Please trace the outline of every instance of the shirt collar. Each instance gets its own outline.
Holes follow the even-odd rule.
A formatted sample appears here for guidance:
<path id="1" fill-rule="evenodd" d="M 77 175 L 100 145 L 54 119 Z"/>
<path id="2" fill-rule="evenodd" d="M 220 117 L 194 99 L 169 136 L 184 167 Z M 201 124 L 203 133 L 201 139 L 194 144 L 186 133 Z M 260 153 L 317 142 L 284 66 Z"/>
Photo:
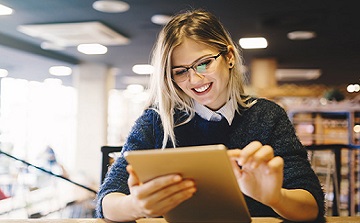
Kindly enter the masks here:
<path id="1" fill-rule="evenodd" d="M 194 108 L 196 113 L 201 117 L 209 121 L 219 121 L 221 120 L 221 116 L 225 117 L 229 125 L 231 125 L 232 122 L 235 114 L 235 109 L 232 104 L 230 100 L 223 106 L 219 109 L 220 110 L 214 111 L 210 110 L 210 109 L 194 100 Z"/>

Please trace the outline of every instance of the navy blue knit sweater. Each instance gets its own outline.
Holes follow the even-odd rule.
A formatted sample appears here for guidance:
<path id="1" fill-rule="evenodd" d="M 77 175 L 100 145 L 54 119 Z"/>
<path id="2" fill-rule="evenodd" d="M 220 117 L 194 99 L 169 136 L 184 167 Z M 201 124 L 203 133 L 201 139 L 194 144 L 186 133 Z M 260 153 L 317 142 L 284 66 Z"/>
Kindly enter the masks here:
<path id="1" fill-rule="evenodd" d="M 295 131 L 284 109 L 273 102 L 265 99 L 258 99 L 256 103 L 250 108 L 242 111 L 240 115 L 237 112 L 230 127 L 226 121 L 214 122 L 205 120 L 196 114 L 194 118 L 188 123 L 174 129 L 178 147 L 196 145 L 225 144 L 229 149 L 242 148 L 254 140 L 259 141 L 263 144 L 271 145 L 274 149 L 275 156 L 281 156 L 284 160 L 284 176 L 283 187 L 289 189 L 304 189 L 310 192 L 315 198 L 319 207 L 319 216 L 316 222 L 321 222 L 324 215 L 324 195 L 318 179 L 311 167 L 308 161 L 306 151 L 296 136 Z M 161 148 L 163 137 L 163 132 L 159 115 L 154 110 L 148 109 L 142 115 L 136 122 L 131 131 L 122 151 Z M 107 194 L 113 192 L 118 192 L 129 194 L 129 189 L 127 184 L 128 174 L 125 168 L 128 162 L 123 158 L 119 158 L 111 167 L 99 191 L 97 199 L 97 216 L 103 218 L 101 200 Z M 252 217 L 259 216 L 278 216 L 272 209 L 256 201 L 249 197 L 245 196 L 250 213 Z M 181 114 L 176 113 L 174 117 L 181 117 Z"/>

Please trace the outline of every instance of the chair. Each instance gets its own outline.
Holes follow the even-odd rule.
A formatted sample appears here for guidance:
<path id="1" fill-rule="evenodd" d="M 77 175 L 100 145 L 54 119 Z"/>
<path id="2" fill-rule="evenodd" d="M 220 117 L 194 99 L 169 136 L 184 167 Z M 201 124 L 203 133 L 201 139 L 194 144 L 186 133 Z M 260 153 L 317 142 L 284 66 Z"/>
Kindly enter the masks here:
<path id="1" fill-rule="evenodd" d="M 109 168 L 116 158 L 117 154 L 121 152 L 122 148 L 122 146 L 102 146 L 101 148 L 102 156 L 102 160 L 101 175 L 101 179 L 100 183 L 102 184 L 107 172 Z"/>

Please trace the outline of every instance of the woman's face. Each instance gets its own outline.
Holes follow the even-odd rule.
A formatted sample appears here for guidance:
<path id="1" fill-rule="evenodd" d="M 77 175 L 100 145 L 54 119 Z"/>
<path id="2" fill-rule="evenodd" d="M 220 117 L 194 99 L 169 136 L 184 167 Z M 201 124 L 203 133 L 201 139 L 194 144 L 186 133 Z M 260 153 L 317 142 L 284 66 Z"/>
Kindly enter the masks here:
<path id="1" fill-rule="evenodd" d="M 188 69 L 189 75 L 185 81 L 175 83 L 188 95 L 199 103 L 206 106 L 212 110 L 217 110 L 227 102 L 227 97 L 230 68 L 229 61 L 232 61 L 232 51 L 230 47 L 229 52 L 224 54 L 211 62 L 212 72 L 206 72 L 201 74 L 201 72 L 195 72 L 194 69 Z M 185 67 L 187 68 L 191 66 L 199 60 L 206 58 L 213 57 L 220 53 L 217 49 L 209 47 L 209 46 L 187 38 L 185 38 L 183 42 L 178 46 L 174 48 L 171 59 L 173 73 L 180 68 L 173 68 L 176 67 Z"/>

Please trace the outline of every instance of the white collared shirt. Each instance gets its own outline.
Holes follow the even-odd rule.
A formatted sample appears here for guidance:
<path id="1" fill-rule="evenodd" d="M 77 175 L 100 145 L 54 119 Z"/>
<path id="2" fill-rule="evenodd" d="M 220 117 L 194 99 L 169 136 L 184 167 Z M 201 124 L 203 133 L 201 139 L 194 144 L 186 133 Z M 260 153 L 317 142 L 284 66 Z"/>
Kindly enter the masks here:
<path id="1" fill-rule="evenodd" d="M 218 110 L 217 111 L 213 111 L 208 108 L 205 106 L 200 104 L 196 101 L 194 101 L 194 108 L 196 113 L 201 117 L 209 121 L 220 121 L 224 116 L 230 126 L 232 122 L 235 114 L 235 108 L 233 108 L 232 104 L 229 99 L 229 101 L 227 103 Z"/>

